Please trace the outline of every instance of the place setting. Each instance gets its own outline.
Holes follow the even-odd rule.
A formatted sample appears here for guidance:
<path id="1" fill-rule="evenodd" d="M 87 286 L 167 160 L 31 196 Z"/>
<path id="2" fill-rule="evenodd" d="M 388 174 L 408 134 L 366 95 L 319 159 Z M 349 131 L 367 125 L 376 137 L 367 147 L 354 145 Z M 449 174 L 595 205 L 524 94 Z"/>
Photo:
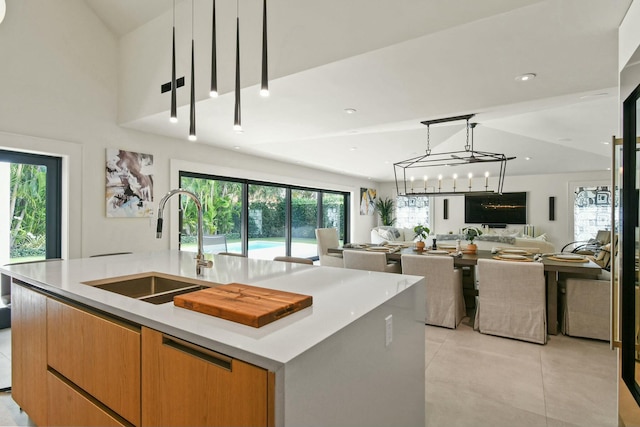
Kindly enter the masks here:
<path id="1" fill-rule="evenodd" d="M 548 255 L 546 258 L 550 260 L 562 262 L 579 263 L 586 263 L 590 260 L 586 256 L 577 254 L 566 254 L 560 253 L 562 254 L 556 254 Z"/>
<path id="2" fill-rule="evenodd" d="M 524 255 L 520 254 L 506 253 L 497 253 L 493 258 L 497 260 L 507 261 L 526 262 L 533 262 L 533 258 L 529 256 Z"/>

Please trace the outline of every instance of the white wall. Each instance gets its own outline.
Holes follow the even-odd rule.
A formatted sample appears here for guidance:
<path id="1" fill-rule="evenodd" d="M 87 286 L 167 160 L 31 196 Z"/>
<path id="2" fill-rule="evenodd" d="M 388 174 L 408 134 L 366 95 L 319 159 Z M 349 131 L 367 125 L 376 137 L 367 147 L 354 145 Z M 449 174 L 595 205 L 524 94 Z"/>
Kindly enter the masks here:
<path id="1" fill-rule="evenodd" d="M 611 181 L 610 171 L 528 176 L 506 176 L 504 184 L 504 192 L 511 192 L 527 191 L 527 222 L 535 226 L 536 236 L 546 232 L 549 241 L 555 245 L 557 250 L 573 240 L 573 189 L 577 184 L 584 185 L 610 185 Z M 461 228 L 471 224 L 464 224 L 464 197 L 460 196 L 432 197 L 432 234 L 445 234 L 450 231 L 456 232 Z M 395 197 L 396 193 L 395 183 L 382 185 L 380 190 L 381 196 Z M 549 200 L 551 196 L 555 197 L 555 221 L 549 221 Z M 449 220 L 443 220 L 443 202 L 445 198 L 449 199 Z M 508 226 L 522 231 L 523 226 Z"/>
<path id="2" fill-rule="evenodd" d="M 0 27 L 0 75 L 2 99 L 0 106 L 0 148 L 29 151 L 63 156 L 65 176 L 63 204 L 68 207 L 64 220 L 65 257 L 72 258 L 106 252 L 159 250 L 170 246 L 168 239 L 157 240 L 150 219 L 105 218 L 105 149 L 109 147 L 154 154 L 154 198 L 155 202 L 175 184 L 176 176 L 170 176 L 170 161 L 174 159 L 197 164 L 207 163 L 213 172 L 231 167 L 238 171 L 246 170 L 252 178 L 352 192 L 352 240 L 367 241 L 376 217 L 358 215 L 358 195 L 360 187 L 376 187 L 370 181 L 262 159 L 186 141 L 161 137 L 117 127 L 118 83 L 118 42 L 82 0 L 48 1 L 7 0 L 7 15 Z"/>

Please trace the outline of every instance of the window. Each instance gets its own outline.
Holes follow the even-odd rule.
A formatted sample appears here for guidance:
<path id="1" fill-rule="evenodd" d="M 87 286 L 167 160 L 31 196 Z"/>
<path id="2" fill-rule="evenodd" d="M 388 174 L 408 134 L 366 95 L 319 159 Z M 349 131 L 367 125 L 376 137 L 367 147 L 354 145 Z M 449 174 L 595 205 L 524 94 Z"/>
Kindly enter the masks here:
<path id="1" fill-rule="evenodd" d="M 180 171 L 180 187 L 195 192 L 203 203 L 204 252 L 216 253 L 223 251 L 246 254 L 251 258 L 272 259 L 276 256 L 287 255 L 317 259 L 317 244 L 314 229 L 321 227 L 336 227 L 342 243 L 347 235 L 349 193 L 289 186 L 283 184 L 259 182 Z M 196 251 L 197 221 L 197 211 L 193 202 L 189 197 L 180 197 L 180 250 Z"/>
<path id="2" fill-rule="evenodd" d="M 593 238 L 597 235 L 598 230 L 611 230 L 611 190 L 609 186 L 585 186 L 583 187 L 576 187 L 574 193 L 574 241 L 587 241 Z"/>
<path id="3" fill-rule="evenodd" d="M 61 158 L 0 150 L 0 203 L 3 207 L 0 216 L 0 226 L 3 230 L 0 234 L 0 262 L 21 262 L 61 257 L 61 190 L 62 182 L 61 173 L 62 163 Z"/>
<path id="4" fill-rule="evenodd" d="M 430 227 L 430 201 L 429 197 L 421 196 L 398 196 L 396 199 L 396 221 L 395 226 L 399 228 L 414 228 L 416 225 L 421 224 Z"/>

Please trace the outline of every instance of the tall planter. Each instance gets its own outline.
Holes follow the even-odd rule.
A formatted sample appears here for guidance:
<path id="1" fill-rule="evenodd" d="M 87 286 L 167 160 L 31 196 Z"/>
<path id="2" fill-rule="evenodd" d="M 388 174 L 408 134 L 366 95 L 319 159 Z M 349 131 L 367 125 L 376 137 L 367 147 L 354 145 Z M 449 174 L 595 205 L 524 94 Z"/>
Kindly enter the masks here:
<path id="1" fill-rule="evenodd" d="M 394 224 L 396 220 L 393 216 L 394 210 L 394 201 L 388 197 L 384 199 L 378 199 L 375 203 L 375 210 L 380 216 L 380 220 L 383 226 L 390 226 Z"/>

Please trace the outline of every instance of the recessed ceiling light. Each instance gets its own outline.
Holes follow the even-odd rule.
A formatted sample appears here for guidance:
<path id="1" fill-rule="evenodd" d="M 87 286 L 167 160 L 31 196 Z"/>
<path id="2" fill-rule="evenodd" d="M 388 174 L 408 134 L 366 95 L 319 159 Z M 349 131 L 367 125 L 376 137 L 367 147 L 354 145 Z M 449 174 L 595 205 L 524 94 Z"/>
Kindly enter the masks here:
<path id="1" fill-rule="evenodd" d="M 518 81 L 524 82 L 532 80 L 536 77 L 536 74 L 534 73 L 527 73 L 515 77 L 515 80 Z"/>
<path id="2" fill-rule="evenodd" d="M 607 171 L 611 171 L 611 168 L 609 167 L 606 168 Z"/>
<path id="3" fill-rule="evenodd" d="M 531 161 L 531 157 L 525 157 L 525 160 L 529 161 L 530 159 Z"/>
<path id="4" fill-rule="evenodd" d="M 353 147 L 349 148 L 349 151 L 356 151 L 357 149 L 357 147 Z"/>
<path id="5" fill-rule="evenodd" d="M 242 148 L 239 146 L 234 146 L 233 148 L 237 150 L 240 150 Z"/>
<path id="6" fill-rule="evenodd" d="M 556 141 L 563 142 L 568 142 L 572 141 L 572 139 L 567 137 L 561 137 L 556 139 L 558 140 Z"/>
<path id="7" fill-rule="evenodd" d="M 610 143 L 609 141 L 603 141 L 602 144 L 607 145 L 611 144 Z"/>
<path id="8" fill-rule="evenodd" d="M 344 111 L 346 114 L 352 114 L 356 113 L 357 110 L 353 108 L 345 108 Z"/>

